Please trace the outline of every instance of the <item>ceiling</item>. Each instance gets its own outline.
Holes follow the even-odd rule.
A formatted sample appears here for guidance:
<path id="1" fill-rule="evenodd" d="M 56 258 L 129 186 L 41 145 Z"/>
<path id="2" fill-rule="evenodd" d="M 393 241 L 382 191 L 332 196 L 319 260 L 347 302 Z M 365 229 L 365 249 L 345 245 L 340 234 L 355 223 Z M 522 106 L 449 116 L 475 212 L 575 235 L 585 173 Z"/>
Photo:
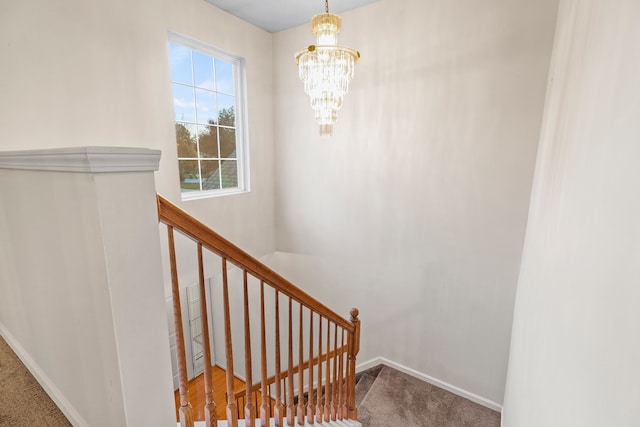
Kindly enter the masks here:
<path id="1" fill-rule="evenodd" d="M 269 32 L 276 32 L 309 22 L 313 15 L 324 12 L 325 4 L 324 0 L 205 0 L 215 6 L 232 14 Z M 330 0 L 329 5 L 329 11 L 333 13 L 339 13 L 371 3 L 378 0 Z"/>

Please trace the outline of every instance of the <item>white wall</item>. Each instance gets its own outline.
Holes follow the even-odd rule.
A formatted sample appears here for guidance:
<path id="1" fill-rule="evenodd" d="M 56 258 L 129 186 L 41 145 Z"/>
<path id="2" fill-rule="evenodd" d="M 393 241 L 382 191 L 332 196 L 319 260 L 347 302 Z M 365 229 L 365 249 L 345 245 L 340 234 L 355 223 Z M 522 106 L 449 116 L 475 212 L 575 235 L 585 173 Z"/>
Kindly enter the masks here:
<path id="1" fill-rule="evenodd" d="M 562 0 L 559 16 L 528 227 L 517 293 L 503 422 L 504 426 L 636 426 L 640 424 L 640 345 L 637 338 L 640 333 L 640 201 L 638 196 L 640 145 L 640 54 L 637 47 L 640 36 L 640 2 L 633 0 L 611 2 Z"/>
<path id="2" fill-rule="evenodd" d="M 282 272 L 346 316 L 351 305 L 360 307 L 363 332 L 360 362 L 380 355 L 500 404 L 503 400 L 513 307 L 555 23 L 557 1 L 386 0 L 343 14 L 342 44 L 359 49 L 363 55 L 331 139 L 321 139 L 293 62 L 293 53 L 314 41 L 307 25 L 274 34 L 276 199 L 276 234 Z"/>
<path id="3" fill-rule="evenodd" d="M 90 191 L 93 184 L 92 176 L 76 174 L 54 174 L 43 181 L 45 173 L 0 170 L 2 214 L 0 218 L 0 252 L 2 259 L 0 266 L 0 319 L 4 333 L 8 332 L 52 383 L 76 413 L 66 417 L 83 419 L 87 424 L 101 421 L 108 425 L 127 425 L 124 419 L 122 389 L 115 346 L 115 331 L 105 326 L 113 324 L 109 298 L 105 294 L 108 287 L 104 256 L 101 250 L 99 219 L 95 209 L 97 202 L 96 195 Z M 20 185 L 41 189 L 31 193 L 36 199 L 16 189 Z M 72 203 L 75 214 L 68 212 L 66 203 Z M 7 205 L 20 206 L 19 210 L 6 210 Z M 48 233 L 29 232 L 47 230 Z M 58 250 L 49 252 L 55 246 Z"/>
<path id="4" fill-rule="evenodd" d="M 185 203 L 180 205 L 252 253 L 262 255 L 274 252 L 273 184 L 272 161 L 273 143 L 271 35 L 233 17 L 202 0 L 74 0 L 25 2 L 9 0 L 0 5 L 0 53 L 3 59 L 0 69 L 0 150 L 12 150 L 80 146 L 120 146 L 162 149 L 160 169 L 156 176 L 157 191 L 176 203 L 180 200 L 167 41 L 170 30 L 244 57 L 247 63 L 248 120 L 251 162 L 251 193 Z"/>
<path id="5" fill-rule="evenodd" d="M 153 172 L 107 173 L 103 174 L 8 170 L 0 169 L 0 315 L 0 332 L 73 424 L 79 426 L 165 425 L 175 420 L 166 320 L 164 311 L 160 253 L 156 222 Z"/>

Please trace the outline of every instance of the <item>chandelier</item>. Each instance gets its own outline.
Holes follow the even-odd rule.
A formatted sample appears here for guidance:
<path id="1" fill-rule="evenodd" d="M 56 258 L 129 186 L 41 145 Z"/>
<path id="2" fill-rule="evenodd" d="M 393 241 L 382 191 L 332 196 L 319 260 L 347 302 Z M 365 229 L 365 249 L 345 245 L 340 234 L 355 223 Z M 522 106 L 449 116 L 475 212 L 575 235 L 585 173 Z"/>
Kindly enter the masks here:
<path id="1" fill-rule="evenodd" d="M 360 57 L 360 53 L 353 49 L 337 45 L 337 36 L 341 29 L 341 19 L 338 15 L 329 13 L 328 0 L 325 0 L 325 12 L 314 16 L 311 21 L 311 30 L 316 38 L 316 45 L 311 45 L 297 53 L 295 57 L 300 79 L 304 82 L 304 90 L 310 97 L 311 106 L 315 113 L 315 120 L 320 126 L 320 135 L 325 136 L 331 135 L 332 125 L 336 122 L 337 112 L 342 106 L 344 96 L 349 89 L 349 85 L 353 77 L 355 64 Z"/>

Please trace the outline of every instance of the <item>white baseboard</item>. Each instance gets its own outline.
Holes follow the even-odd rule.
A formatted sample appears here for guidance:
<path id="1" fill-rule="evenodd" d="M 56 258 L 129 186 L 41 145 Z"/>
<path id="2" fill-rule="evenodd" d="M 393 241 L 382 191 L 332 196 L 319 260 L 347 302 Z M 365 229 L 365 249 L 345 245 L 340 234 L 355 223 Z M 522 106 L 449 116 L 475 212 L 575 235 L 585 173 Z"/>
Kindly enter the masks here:
<path id="1" fill-rule="evenodd" d="M 2 323 L 0 323 L 0 334 L 33 376 L 73 426 L 79 427 L 90 426 L 80 415 L 66 398 L 64 394 L 55 386 L 55 384 L 31 357 L 28 353 Z"/>
<path id="2" fill-rule="evenodd" d="M 421 380 L 441 388 L 459 396 L 467 399 L 495 411 L 502 412 L 502 405 L 450 384 L 390 360 L 383 357 L 378 357 L 357 365 L 356 371 L 359 372 L 382 364 L 407 374 Z"/>

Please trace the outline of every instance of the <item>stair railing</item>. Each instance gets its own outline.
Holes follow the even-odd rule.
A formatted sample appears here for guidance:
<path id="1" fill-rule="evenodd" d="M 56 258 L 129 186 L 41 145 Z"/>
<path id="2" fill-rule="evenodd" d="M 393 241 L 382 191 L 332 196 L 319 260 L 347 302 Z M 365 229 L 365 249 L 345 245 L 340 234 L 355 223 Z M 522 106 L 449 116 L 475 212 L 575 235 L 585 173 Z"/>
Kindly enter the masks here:
<path id="1" fill-rule="evenodd" d="M 205 278 L 204 249 L 220 257 L 226 364 L 226 419 L 229 426 L 237 427 L 243 412 L 246 427 L 254 427 L 256 418 L 260 418 L 262 427 L 268 425 L 269 418 L 274 418 L 276 426 L 311 424 L 357 418 L 357 409 L 355 403 L 355 369 L 360 339 L 360 323 L 357 309 L 351 309 L 349 320 L 345 319 L 185 212 L 162 197 L 157 195 L 159 221 L 167 226 L 172 292 L 180 402 L 179 420 L 182 427 L 193 427 L 194 417 L 190 401 L 180 297 L 174 230 L 196 242 L 199 279 L 201 322 L 203 340 L 205 408 L 204 416 L 207 427 L 217 426 L 217 408 L 213 398 L 213 391 Z M 242 273 L 242 286 L 245 377 L 247 386 L 242 390 L 236 391 L 234 386 L 233 345 L 232 341 L 229 266 L 237 268 Z M 259 282 L 260 300 L 260 381 L 254 384 L 251 345 L 251 311 L 249 307 L 249 287 Z M 274 348 L 273 375 L 268 377 L 267 348 Z M 272 316 L 274 333 L 267 338 L 268 311 Z M 265 306 L 265 295 L 269 291 L 273 296 L 273 306 Z M 286 361 L 281 360 L 281 346 L 286 348 Z M 282 327 L 281 316 L 287 319 Z"/>

